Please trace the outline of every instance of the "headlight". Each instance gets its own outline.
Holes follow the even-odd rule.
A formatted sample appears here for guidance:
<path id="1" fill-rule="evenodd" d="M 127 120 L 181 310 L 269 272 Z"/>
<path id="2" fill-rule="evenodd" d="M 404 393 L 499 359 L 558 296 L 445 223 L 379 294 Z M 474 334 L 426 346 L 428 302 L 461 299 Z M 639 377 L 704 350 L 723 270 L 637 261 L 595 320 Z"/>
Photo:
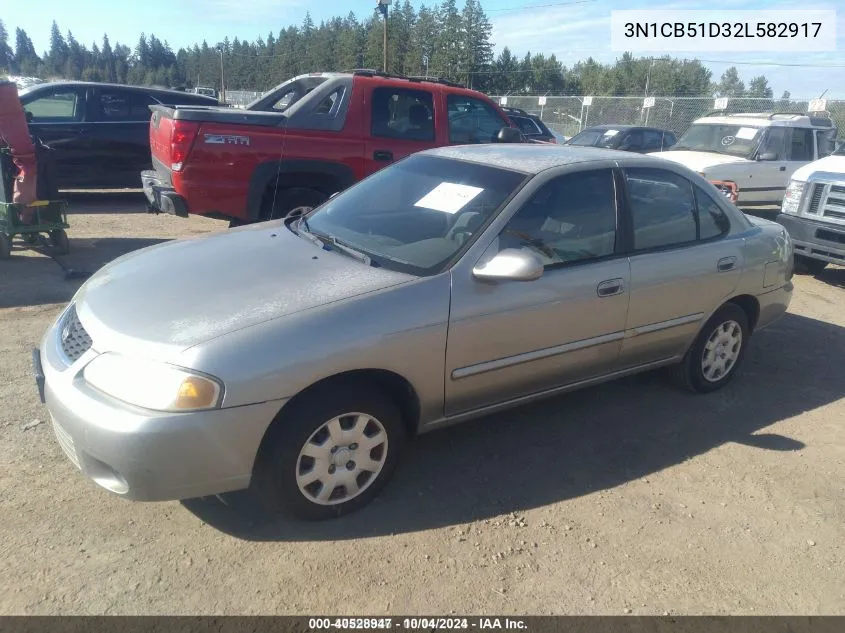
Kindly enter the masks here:
<path id="1" fill-rule="evenodd" d="M 786 190 L 782 205 L 782 213 L 789 214 L 798 214 L 801 202 L 801 200 L 805 190 L 805 183 L 795 180 L 791 180 Z"/>
<path id="2" fill-rule="evenodd" d="M 216 379 L 162 363 L 135 358 L 131 358 L 112 353 L 107 353 L 97 357 L 86 366 L 83 373 L 84 379 L 93 387 L 117 399 L 146 409 L 178 412 L 210 409 L 218 407 L 223 389 Z"/>

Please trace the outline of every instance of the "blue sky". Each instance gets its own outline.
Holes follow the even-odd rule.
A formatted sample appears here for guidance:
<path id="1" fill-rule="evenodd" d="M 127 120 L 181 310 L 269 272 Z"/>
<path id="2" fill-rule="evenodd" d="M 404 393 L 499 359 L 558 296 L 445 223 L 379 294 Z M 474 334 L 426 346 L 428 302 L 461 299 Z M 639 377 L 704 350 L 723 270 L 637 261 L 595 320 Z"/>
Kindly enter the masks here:
<path id="1" fill-rule="evenodd" d="M 252 39 L 292 23 L 299 24 L 309 9 L 314 21 L 354 11 L 360 18 L 369 15 L 376 2 L 327 0 L 321 3 L 311 3 L 301 0 L 148 0 L 142 2 L 91 0 L 36 0 L 39 9 L 34 10 L 32 1 L 3 0 L 2 18 L 12 38 L 16 27 L 24 27 L 40 53 L 48 47 L 51 20 L 55 18 L 63 32 L 71 30 L 76 38 L 90 45 L 107 31 L 111 39 L 134 47 L 141 32 L 153 33 L 176 48 L 206 39 L 212 44 L 225 36 Z M 714 21 L 720 21 L 722 9 L 836 9 L 839 2 L 800 2 L 784 0 L 680 0 L 666 2 L 642 0 L 590 0 L 581 4 L 560 4 L 568 0 L 482 0 L 482 5 L 493 23 L 496 51 L 507 45 L 518 56 L 528 51 L 555 54 L 568 66 L 591 55 L 602 62 L 612 62 L 620 53 L 611 52 L 609 26 L 611 9 L 699 9 L 712 11 Z M 827 96 L 845 98 L 845 8 L 837 15 L 837 52 L 830 53 L 674 53 L 678 57 L 698 57 L 706 60 L 716 79 L 735 61 L 744 81 L 761 73 L 767 76 L 777 96 L 786 89 L 797 97 L 816 97 L 827 89 Z M 768 64 L 806 64 L 820 67 L 778 66 Z"/>

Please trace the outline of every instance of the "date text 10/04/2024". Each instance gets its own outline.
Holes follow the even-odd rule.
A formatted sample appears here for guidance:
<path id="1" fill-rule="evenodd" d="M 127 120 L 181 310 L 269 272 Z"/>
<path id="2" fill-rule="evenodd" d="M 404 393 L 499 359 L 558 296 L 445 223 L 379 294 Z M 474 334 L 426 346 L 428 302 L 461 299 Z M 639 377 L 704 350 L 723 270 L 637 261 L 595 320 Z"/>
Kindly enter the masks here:
<path id="1" fill-rule="evenodd" d="M 454 629 L 503 630 L 524 630 L 528 628 L 523 620 L 518 619 L 491 617 L 465 618 L 457 617 L 445 618 L 411 617 L 404 618 L 310 618 L 308 622 L 308 629 L 315 630 L 344 629 L 349 630 L 387 630 L 395 628 L 410 630 Z"/>

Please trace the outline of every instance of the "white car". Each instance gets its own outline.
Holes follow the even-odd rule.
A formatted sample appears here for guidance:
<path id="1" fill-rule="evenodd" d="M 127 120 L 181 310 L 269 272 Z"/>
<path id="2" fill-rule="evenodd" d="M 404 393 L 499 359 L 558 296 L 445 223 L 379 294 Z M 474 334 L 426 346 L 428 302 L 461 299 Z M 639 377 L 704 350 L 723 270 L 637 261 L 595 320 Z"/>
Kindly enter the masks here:
<path id="1" fill-rule="evenodd" d="M 819 274 L 830 262 L 845 266 L 845 146 L 840 146 L 834 154 L 800 168 L 792 176 L 777 221 L 785 227 L 793 239 L 796 263 L 812 274 Z"/>
<path id="2" fill-rule="evenodd" d="M 654 155 L 686 166 L 709 180 L 734 182 L 738 190 L 737 205 L 743 207 L 780 205 L 792 174 L 799 168 L 832 152 L 836 130 L 830 119 L 802 114 L 773 114 L 744 113 L 711 115 L 696 120 L 672 148 Z"/>

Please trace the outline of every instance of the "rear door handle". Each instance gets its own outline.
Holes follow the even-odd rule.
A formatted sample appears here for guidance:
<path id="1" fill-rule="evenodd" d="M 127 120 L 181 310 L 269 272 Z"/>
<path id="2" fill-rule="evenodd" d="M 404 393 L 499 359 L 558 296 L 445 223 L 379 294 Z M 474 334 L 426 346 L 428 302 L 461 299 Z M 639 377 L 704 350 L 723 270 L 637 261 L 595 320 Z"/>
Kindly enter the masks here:
<path id="1" fill-rule="evenodd" d="M 729 257 L 725 257 L 720 259 L 717 264 L 717 268 L 719 272 L 723 272 L 731 270 L 735 268 L 736 262 L 736 257 L 731 256 Z"/>
<path id="2" fill-rule="evenodd" d="M 392 152 L 385 150 L 376 150 L 373 154 L 373 159 L 377 161 L 388 162 L 393 161 L 393 156 Z"/>
<path id="3" fill-rule="evenodd" d="M 597 289 L 597 293 L 599 297 L 606 297 L 621 294 L 624 290 L 624 280 L 620 278 L 613 279 L 604 281 L 598 284 Z"/>

